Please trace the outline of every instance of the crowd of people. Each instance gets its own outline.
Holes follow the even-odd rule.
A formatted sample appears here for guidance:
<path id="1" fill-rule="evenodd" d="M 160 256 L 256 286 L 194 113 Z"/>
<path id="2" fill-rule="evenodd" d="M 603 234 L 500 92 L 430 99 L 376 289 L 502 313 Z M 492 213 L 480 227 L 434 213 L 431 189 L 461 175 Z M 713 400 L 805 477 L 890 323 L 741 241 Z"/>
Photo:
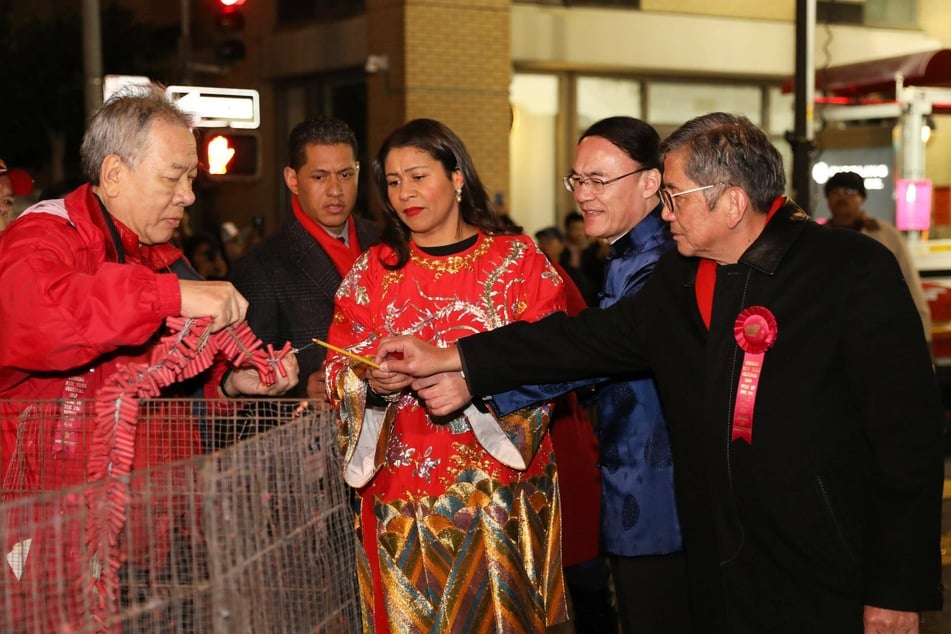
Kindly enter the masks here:
<path id="1" fill-rule="evenodd" d="M 579 210 L 530 238 L 492 203 L 463 140 L 439 120 L 415 118 L 388 134 L 369 167 L 383 217 L 378 224 L 354 213 L 360 166 L 356 135 L 341 119 L 319 116 L 301 121 L 290 134 L 283 178 L 292 198 L 281 227 L 233 259 L 215 234 L 179 235 L 200 164 L 188 119 L 158 91 L 114 95 L 90 121 L 80 150 L 85 182 L 60 198 L 41 200 L 7 225 L 12 198 L 30 193 L 32 178 L 0 162 L 0 459 L 0 478 L 27 452 L 44 453 L 43 460 L 82 460 L 83 447 L 24 446 L 17 423 L 28 399 L 89 399 L 121 362 L 149 357 L 165 318 L 212 317 L 214 331 L 245 321 L 266 344 L 293 346 L 276 383 L 266 384 L 253 366 L 211 368 L 196 388 L 206 399 L 291 396 L 334 409 L 340 432 L 343 478 L 354 493 L 355 587 L 367 632 L 541 632 L 572 618 L 577 632 L 918 632 L 921 611 L 941 609 L 939 533 L 943 471 L 943 417 L 929 351 L 930 326 L 917 277 L 902 261 L 901 235 L 862 211 L 865 189 L 858 174 L 835 175 L 825 187 L 833 217 L 821 227 L 786 197 L 782 158 L 762 131 L 743 116 L 713 113 L 690 120 L 662 141 L 654 127 L 636 118 L 616 115 L 594 123 L 580 135 L 565 183 Z M 56 428 L 78 424 L 65 414 L 48 424 Z M 328 340 L 336 349 L 310 345 L 314 338 Z"/>

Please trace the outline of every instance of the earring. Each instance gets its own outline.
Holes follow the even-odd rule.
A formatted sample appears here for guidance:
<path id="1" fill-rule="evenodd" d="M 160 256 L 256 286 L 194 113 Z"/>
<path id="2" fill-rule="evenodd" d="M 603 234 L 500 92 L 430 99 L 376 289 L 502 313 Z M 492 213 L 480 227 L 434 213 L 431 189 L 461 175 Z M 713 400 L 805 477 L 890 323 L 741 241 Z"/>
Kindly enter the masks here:
<path id="1" fill-rule="evenodd" d="M 461 203 L 462 199 L 462 189 L 461 187 L 456 190 L 456 201 L 460 203 Z"/>

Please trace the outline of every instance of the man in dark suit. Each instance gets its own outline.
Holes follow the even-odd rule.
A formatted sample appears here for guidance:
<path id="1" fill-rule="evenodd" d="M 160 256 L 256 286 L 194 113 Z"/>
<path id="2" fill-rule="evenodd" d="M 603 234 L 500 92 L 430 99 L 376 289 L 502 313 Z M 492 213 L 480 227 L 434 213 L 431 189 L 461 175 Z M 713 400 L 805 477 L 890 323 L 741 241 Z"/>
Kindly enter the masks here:
<path id="1" fill-rule="evenodd" d="M 303 348 L 315 338 L 325 339 L 334 309 L 334 295 L 343 278 L 361 252 L 378 240 L 379 228 L 372 222 L 352 215 L 356 200 L 359 168 L 357 141 L 351 128 L 342 120 L 326 117 L 315 117 L 299 123 L 290 133 L 288 165 L 284 169 L 285 184 L 292 193 L 292 213 L 277 230 L 252 248 L 232 266 L 230 279 L 250 303 L 247 320 L 253 331 L 265 342 L 278 346 L 289 340 L 294 347 Z M 326 398 L 323 388 L 324 348 L 312 346 L 299 352 L 300 376 L 309 378 L 299 383 L 287 396 L 295 397 Z"/>

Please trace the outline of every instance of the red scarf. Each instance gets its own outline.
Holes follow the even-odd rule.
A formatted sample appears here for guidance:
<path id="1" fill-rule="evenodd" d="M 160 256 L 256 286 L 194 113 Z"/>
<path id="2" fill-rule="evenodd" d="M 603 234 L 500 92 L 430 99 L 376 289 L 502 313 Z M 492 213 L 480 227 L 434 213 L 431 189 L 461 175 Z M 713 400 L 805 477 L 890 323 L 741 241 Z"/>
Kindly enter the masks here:
<path id="1" fill-rule="evenodd" d="M 295 217 L 308 232 L 321 246 L 331 259 L 340 275 L 344 277 L 352 267 L 361 252 L 356 233 L 355 223 L 350 217 L 347 224 L 349 239 L 346 243 L 331 235 L 311 217 L 304 212 L 300 205 L 298 198 L 295 194 L 292 198 L 292 207 Z"/>
<path id="2" fill-rule="evenodd" d="M 695 286 L 696 301 L 702 318 L 709 331 L 712 314 L 712 306 L 716 276 L 717 265 L 715 261 L 707 258 L 701 258 L 697 272 Z M 767 224 L 786 200 L 784 197 L 777 197 L 773 202 L 767 214 Z"/>

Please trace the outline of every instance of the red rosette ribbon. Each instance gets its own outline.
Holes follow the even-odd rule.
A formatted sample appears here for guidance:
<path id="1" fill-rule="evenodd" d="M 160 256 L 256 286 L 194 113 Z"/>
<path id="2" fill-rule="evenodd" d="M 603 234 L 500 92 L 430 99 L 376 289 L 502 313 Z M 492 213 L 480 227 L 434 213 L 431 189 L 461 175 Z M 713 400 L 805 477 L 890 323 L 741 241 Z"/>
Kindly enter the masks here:
<path id="1" fill-rule="evenodd" d="M 752 441 L 753 413 L 757 388 L 766 352 L 776 341 L 778 330 L 775 317 L 769 309 L 761 306 L 754 306 L 744 309 L 738 316 L 734 325 L 734 333 L 737 343 L 745 353 L 741 370 L 734 410 L 731 440 L 741 439 L 751 445 Z"/>

